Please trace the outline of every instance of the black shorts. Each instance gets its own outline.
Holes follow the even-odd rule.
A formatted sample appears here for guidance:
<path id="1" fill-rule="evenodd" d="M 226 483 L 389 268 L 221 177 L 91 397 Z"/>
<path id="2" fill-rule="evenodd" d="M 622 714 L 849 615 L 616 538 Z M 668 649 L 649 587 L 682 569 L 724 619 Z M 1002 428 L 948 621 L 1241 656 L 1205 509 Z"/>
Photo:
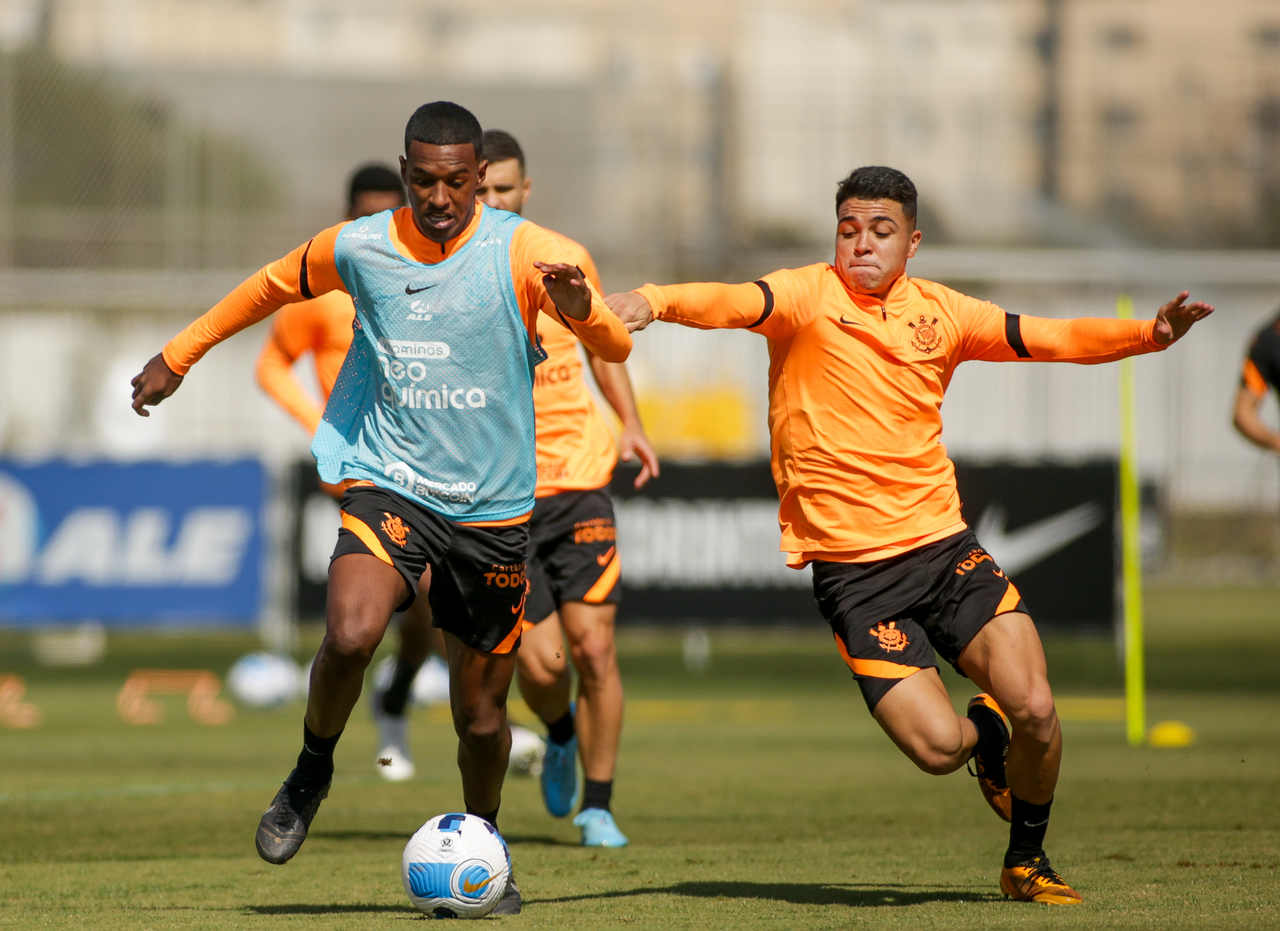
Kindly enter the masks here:
<path id="1" fill-rule="evenodd" d="M 616 545 L 616 529 L 611 499 L 604 489 L 563 492 L 537 499 L 530 524 L 529 578 L 531 584 L 526 616 L 528 622 L 537 623 L 547 618 L 565 601 L 577 601 L 592 604 L 618 604 L 621 596 L 619 583 L 620 567 Z"/>
<path id="2" fill-rule="evenodd" d="M 397 610 L 404 610 L 413 602 L 421 575 L 429 565 L 432 571 L 428 596 L 435 626 L 452 633 L 471 648 L 488 653 L 509 653 L 518 647 L 528 589 L 526 558 L 528 547 L 528 523 L 500 526 L 478 526 L 455 523 L 399 495 L 373 486 L 356 486 L 346 491 L 341 502 L 342 524 L 332 558 L 354 553 L 371 554 L 395 568 L 406 582 L 410 594 Z"/>
<path id="3" fill-rule="evenodd" d="M 1017 589 L 979 543 L 968 529 L 947 538 L 888 559 L 862 563 L 813 562 L 813 589 L 821 611 L 833 630 L 839 651 L 856 678 L 870 710 L 895 684 L 922 668 L 936 668 L 934 650 L 954 666 L 964 648 L 990 619 L 1005 612 L 1028 611 Z"/>

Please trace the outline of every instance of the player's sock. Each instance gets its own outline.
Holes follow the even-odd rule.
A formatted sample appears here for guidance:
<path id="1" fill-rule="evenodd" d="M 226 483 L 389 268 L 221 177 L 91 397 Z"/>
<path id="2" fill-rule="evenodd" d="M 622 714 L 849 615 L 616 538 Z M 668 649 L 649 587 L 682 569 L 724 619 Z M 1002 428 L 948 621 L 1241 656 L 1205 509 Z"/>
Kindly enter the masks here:
<path id="1" fill-rule="evenodd" d="M 304 722 L 304 736 L 303 747 L 298 757 L 296 772 L 298 779 L 305 784 L 319 786 L 328 784 L 331 780 L 334 769 L 334 750 L 342 732 L 326 738 L 315 735 Z"/>
<path id="2" fill-rule="evenodd" d="M 404 713 L 418 669 L 397 656 L 392 677 L 388 685 L 381 695 L 381 705 L 383 713 L 395 717 L 402 717 Z"/>
<path id="3" fill-rule="evenodd" d="M 1034 804 L 1023 800 L 1014 795 L 1012 799 L 1012 811 L 1009 846 L 1004 859 L 1004 867 L 1011 867 L 1025 863 L 1037 856 L 1043 856 L 1043 845 L 1048 825 L 1052 800 L 1043 804 Z"/>
<path id="4" fill-rule="evenodd" d="M 566 744 L 575 737 L 574 718 L 572 708 L 554 722 L 548 725 L 548 738 L 550 742 L 561 745 Z"/>
<path id="5" fill-rule="evenodd" d="M 484 813 L 476 811 L 468 807 L 467 814 L 471 814 L 481 818 L 489 823 L 495 830 L 499 830 L 497 821 L 499 808 L 495 808 L 491 813 Z"/>
<path id="6" fill-rule="evenodd" d="M 581 806 L 581 810 L 592 808 L 597 808 L 609 811 L 610 807 L 613 784 L 613 780 L 601 781 L 586 779 L 585 781 Z"/>

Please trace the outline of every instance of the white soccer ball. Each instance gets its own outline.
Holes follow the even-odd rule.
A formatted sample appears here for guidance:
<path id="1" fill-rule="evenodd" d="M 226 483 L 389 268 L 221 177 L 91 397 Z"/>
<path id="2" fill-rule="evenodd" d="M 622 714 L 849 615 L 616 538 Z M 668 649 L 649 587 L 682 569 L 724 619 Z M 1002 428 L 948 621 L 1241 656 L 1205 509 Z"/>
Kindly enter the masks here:
<path id="1" fill-rule="evenodd" d="M 300 667 L 290 657 L 264 652 L 256 652 L 242 656 L 232 665 L 227 674 L 226 685 L 232 696 L 240 703 L 255 708 L 270 708 L 290 701 L 302 694 Z"/>
<path id="2" fill-rule="evenodd" d="M 542 770 L 546 745 L 544 739 L 530 729 L 511 723 L 510 730 L 512 739 L 509 758 L 508 771 L 517 775 L 539 776 Z"/>
<path id="3" fill-rule="evenodd" d="M 417 909 L 434 918 L 479 918 L 489 913 L 502 898 L 510 871 L 510 854 L 505 841 L 493 826 L 479 816 L 457 813 L 446 813 L 431 818 L 407 841 L 402 858 L 402 882 L 411 902 Z"/>

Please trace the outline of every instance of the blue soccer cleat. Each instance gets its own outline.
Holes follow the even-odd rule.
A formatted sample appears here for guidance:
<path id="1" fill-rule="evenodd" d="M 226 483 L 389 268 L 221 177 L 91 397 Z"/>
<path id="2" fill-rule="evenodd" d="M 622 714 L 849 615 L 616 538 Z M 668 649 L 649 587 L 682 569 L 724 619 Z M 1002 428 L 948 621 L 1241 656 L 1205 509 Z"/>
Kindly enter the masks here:
<path id="1" fill-rule="evenodd" d="M 555 817 L 565 817 L 571 812 L 577 793 L 578 786 L 577 769 L 577 740 L 576 736 L 563 745 L 548 741 L 540 775 L 540 785 L 545 806 L 548 812 Z"/>
<path id="2" fill-rule="evenodd" d="M 618 828 L 610 811 L 600 808 L 588 808 L 579 813 L 574 819 L 573 823 L 582 829 L 582 846 L 607 847 L 622 847 L 628 844 L 628 839 Z"/>

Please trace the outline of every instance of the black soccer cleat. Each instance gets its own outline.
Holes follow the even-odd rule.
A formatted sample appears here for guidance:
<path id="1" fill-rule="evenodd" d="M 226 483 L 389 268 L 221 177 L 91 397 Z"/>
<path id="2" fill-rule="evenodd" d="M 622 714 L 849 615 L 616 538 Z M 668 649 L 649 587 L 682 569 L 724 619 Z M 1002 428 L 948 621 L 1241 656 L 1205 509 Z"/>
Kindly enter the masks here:
<path id="1" fill-rule="evenodd" d="M 998 753 L 992 759 L 979 751 L 980 741 L 971 758 L 973 765 L 969 772 L 977 777 L 979 788 L 984 798 L 995 813 L 1006 822 L 1011 822 L 1012 798 L 1005 771 L 1005 764 L 1010 742 L 1010 730 L 1008 720 L 994 699 L 986 693 L 980 693 L 969 701 L 966 715 L 976 722 L 979 716 L 985 716 L 997 724 L 1002 738 Z"/>
<path id="2" fill-rule="evenodd" d="M 522 897 L 514 879 L 514 875 L 509 872 L 506 888 L 502 897 L 489 914 L 496 916 L 507 916 L 520 914 L 522 907 Z"/>
<path id="3" fill-rule="evenodd" d="M 284 782 L 261 819 L 255 837 L 255 846 L 262 859 L 273 864 L 283 864 L 295 855 L 306 838 L 309 827 L 330 786 L 330 781 L 320 786 L 309 786 L 295 783 L 297 772 L 296 768 Z"/>

